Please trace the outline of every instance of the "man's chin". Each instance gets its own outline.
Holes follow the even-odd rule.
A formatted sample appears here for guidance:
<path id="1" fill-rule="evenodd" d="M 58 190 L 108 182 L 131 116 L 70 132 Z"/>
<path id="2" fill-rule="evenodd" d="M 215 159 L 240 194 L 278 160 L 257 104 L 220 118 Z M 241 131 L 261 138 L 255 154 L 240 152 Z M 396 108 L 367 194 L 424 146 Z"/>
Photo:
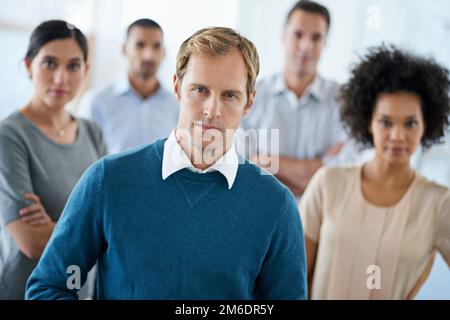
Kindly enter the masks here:
<path id="1" fill-rule="evenodd" d="M 305 62 L 297 61 L 296 63 L 291 66 L 293 67 L 292 71 L 295 71 L 296 74 L 301 75 L 308 75 L 314 72 L 315 68 L 315 64 L 312 62 Z"/>
<path id="2" fill-rule="evenodd" d="M 208 149 L 215 148 L 213 149 L 222 148 L 223 144 L 224 143 L 215 143 L 212 141 L 205 139 L 200 140 L 202 141 L 194 141 L 194 145 L 196 149 L 206 150 Z"/>
<path id="3" fill-rule="evenodd" d="M 193 143 L 193 146 L 198 150 L 202 150 L 202 151 L 215 149 L 220 152 L 224 147 L 225 144 L 223 140 L 219 141 L 212 141 L 209 139 L 195 139 Z"/>

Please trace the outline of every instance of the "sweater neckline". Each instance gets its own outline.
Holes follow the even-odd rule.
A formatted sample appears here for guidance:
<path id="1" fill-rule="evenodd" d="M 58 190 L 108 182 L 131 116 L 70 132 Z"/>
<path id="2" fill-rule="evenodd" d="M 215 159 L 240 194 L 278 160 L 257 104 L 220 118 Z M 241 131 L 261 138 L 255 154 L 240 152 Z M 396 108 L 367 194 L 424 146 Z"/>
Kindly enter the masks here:
<path id="1" fill-rule="evenodd" d="M 184 168 L 174 173 L 174 175 L 190 180 L 194 180 L 200 182 L 206 182 L 217 181 L 223 178 L 225 182 L 227 182 L 225 177 L 221 173 L 217 171 L 202 173 L 194 172 L 186 168 Z M 162 167 L 162 158 L 164 150 L 164 144 L 167 138 L 156 141 L 154 145 L 157 157 L 160 161 Z"/>

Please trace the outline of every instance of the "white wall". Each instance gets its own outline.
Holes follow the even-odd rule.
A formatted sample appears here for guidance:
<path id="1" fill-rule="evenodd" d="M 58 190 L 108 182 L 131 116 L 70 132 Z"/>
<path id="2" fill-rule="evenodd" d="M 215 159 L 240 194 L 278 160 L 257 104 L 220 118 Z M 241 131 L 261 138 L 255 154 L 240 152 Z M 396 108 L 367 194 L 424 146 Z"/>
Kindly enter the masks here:
<path id="1" fill-rule="evenodd" d="M 450 51 L 449 47 L 450 31 L 450 2 L 445 0 L 422 1 L 416 0 L 324 0 L 320 2 L 330 10 L 332 22 L 327 45 L 319 65 L 319 72 L 325 76 L 343 83 L 348 79 L 350 66 L 358 60 L 358 56 L 364 53 L 368 47 L 378 45 L 383 42 L 396 45 L 402 48 L 429 56 L 433 56 L 450 68 Z M 258 48 L 262 65 L 260 76 L 264 77 L 281 70 L 283 63 L 281 36 L 286 14 L 296 1 L 292 0 L 242 0 L 240 4 L 238 28 L 254 42 Z M 379 23 L 374 23 L 377 18 L 372 9 L 378 10 Z"/>

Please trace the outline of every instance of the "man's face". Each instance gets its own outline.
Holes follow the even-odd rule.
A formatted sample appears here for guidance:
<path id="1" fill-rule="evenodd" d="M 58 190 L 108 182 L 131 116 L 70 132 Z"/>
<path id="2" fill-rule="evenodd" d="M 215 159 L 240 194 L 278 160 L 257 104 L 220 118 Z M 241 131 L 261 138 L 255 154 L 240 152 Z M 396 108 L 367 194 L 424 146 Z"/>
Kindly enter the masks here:
<path id="1" fill-rule="evenodd" d="M 308 13 L 302 10 L 295 10 L 291 16 L 285 28 L 283 39 L 285 50 L 286 68 L 298 75 L 313 75 L 316 71 L 316 67 L 323 49 L 325 47 L 327 34 L 327 23 L 325 17 L 320 14 L 312 13 Z"/>
<path id="2" fill-rule="evenodd" d="M 254 99 L 254 91 L 248 98 L 246 89 L 247 83 L 247 69 L 241 53 L 236 49 L 232 49 L 225 55 L 192 54 L 189 60 L 184 77 L 181 82 L 175 74 L 174 79 L 174 87 L 175 95 L 180 105 L 180 111 L 178 129 L 184 132 L 189 132 L 192 146 L 198 150 L 204 150 L 211 142 L 210 137 L 222 136 L 225 149 L 231 145 L 234 133 L 239 126 L 241 117 L 249 111 Z"/>
<path id="3" fill-rule="evenodd" d="M 160 64 L 166 54 L 163 45 L 163 33 L 157 28 L 142 27 L 136 26 L 131 29 L 126 43 L 123 48 L 124 53 L 129 63 L 129 71 L 132 76 L 145 80 L 155 77 Z"/>

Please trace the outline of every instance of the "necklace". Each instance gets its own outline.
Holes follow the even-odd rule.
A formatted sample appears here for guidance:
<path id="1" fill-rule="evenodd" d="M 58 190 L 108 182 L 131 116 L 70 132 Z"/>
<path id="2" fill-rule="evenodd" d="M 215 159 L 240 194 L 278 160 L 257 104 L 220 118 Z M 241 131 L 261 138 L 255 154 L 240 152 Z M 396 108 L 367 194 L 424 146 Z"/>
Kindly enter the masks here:
<path id="1" fill-rule="evenodd" d="M 60 127 L 62 128 L 57 129 L 57 132 L 59 137 L 63 137 L 65 134 L 65 132 L 67 125 L 64 127 Z M 69 120 L 68 125 L 70 122 Z"/>
<path id="2" fill-rule="evenodd" d="M 69 119 L 64 126 L 62 125 L 58 128 L 56 130 L 59 137 L 61 137 L 65 136 L 66 131 L 69 126 L 70 126 L 71 122 L 71 118 L 69 116 Z"/>
<path id="3" fill-rule="evenodd" d="M 58 135 L 61 137 L 63 137 L 65 134 L 65 130 L 62 129 L 58 131 Z"/>
<path id="4" fill-rule="evenodd" d="M 56 123 L 52 126 L 57 126 L 57 127 L 53 129 L 58 136 L 60 137 L 64 137 L 69 126 L 70 126 L 71 122 L 71 118 L 69 116 L 69 120 L 64 123 L 66 124 L 60 124 L 56 125 Z"/>
<path id="5" fill-rule="evenodd" d="M 69 115 L 69 120 L 63 125 L 58 125 L 58 128 L 54 129 L 56 133 L 59 137 L 64 137 L 66 133 L 67 128 L 70 126 L 71 122 L 71 118 Z M 41 117 L 43 117 L 39 114 L 37 114 L 35 113 L 36 116 Z M 30 107 L 28 110 L 31 111 Z"/>

